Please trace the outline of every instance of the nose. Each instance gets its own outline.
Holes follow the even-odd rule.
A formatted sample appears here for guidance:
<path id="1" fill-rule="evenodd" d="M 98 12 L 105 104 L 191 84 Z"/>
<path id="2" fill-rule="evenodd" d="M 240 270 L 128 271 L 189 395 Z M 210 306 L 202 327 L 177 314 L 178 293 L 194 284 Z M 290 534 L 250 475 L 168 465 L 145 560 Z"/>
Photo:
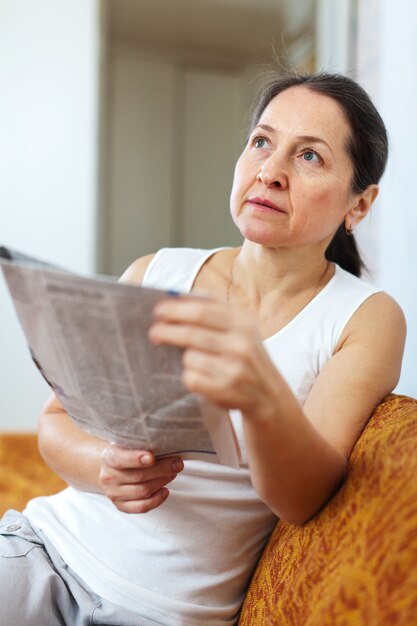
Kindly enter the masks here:
<path id="1" fill-rule="evenodd" d="M 265 161 L 257 175 L 257 180 L 266 186 L 280 188 L 286 187 L 287 183 L 287 176 L 280 160 L 275 153 L 274 155 L 269 156 L 271 157 Z"/>
<path id="2" fill-rule="evenodd" d="M 275 180 L 271 179 L 261 168 L 257 176 L 258 181 L 262 183 L 266 186 L 273 186 L 278 188 L 283 186 L 279 180 Z"/>

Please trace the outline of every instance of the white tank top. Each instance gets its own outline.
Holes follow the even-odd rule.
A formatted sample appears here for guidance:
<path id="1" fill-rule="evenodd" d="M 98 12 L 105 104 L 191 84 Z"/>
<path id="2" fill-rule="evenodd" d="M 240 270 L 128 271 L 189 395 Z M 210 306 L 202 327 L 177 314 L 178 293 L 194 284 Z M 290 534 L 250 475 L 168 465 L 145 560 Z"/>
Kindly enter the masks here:
<path id="1" fill-rule="evenodd" d="M 24 512 L 35 528 L 41 529 L 51 540 L 69 566 L 100 596 L 166 626 L 232 626 L 236 621 L 248 582 L 265 543 L 277 520 L 273 514 L 260 499 L 251 484 L 239 410 L 233 411 L 231 416 L 242 450 L 243 463 L 239 470 L 201 461 L 185 461 L 185 468 L 169 486 L 170 496 L 162 506 L 142 516 L 120 513 L 107 498 L 99 494 L 82 492 L 70 487 L 53 496 L 37 498 L 29 502 Z M 336 266 L 334 276 L 312 301 L 283 328 L 263 342 L 270 356 L 302 405 L 317 375 L 334 352 L 346 324 L 358 308 L 376 289 Z M 202 265 L 216 250 L 160 249 L 145 272 L 144 285 L 189 292 Z"/>

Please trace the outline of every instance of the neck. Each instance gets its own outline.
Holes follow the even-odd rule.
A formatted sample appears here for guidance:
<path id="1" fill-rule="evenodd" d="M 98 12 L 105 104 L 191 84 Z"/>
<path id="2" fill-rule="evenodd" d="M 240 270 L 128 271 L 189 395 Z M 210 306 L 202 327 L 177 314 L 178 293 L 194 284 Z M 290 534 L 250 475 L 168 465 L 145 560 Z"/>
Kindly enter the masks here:
<path id="1" fill-rule="evenodd" d="M 327 261 L 322 250 L 314 249 L 304 250 L 297 250 L 286 248 L 271 249 L 245 241 L 241 249 L 238 249 L 231 263 L 228 290 L 228 297 L 243 298 L 255 307 L 259 306 L 261 302 L 272 299 L 288 299 L 310 291 L 312 298 L 326 284 L 332 274 L 332 264 Z"/>

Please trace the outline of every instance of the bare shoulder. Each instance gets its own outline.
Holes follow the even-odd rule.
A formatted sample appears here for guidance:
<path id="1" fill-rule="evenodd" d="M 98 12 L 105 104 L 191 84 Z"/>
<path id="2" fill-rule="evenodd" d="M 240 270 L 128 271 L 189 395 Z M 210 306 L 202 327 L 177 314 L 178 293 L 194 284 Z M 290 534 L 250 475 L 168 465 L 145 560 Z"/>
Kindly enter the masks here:
<path id="1" fill-rule="evenodd" d="M 395 319 L 402 320 L 405 324 L 405 320 L 403 312 L 400 306 L 394 298 L 385 292 L 381 291 L 374 294 L 365 301 L 362 307 L 364 312 L 368 315 L 370 314 L 374 317 L 375 313 L 378 312 L 381 319 L 388 318 L 391 320 Z"/>
<path id="2" fill-rule="evenodd" d="M 360 338 L 368 343 L 368 341 L 374 343 L 375 339 L 380 343 L 389 342 L 393 340 L 401 345 L 404 344 L 406 332 L 406 323 L 404 314 L 401 308 L 394 298 L 384 292 L 377 292 L 365 300 L 348 323 L 339 343 L 339 349 L 345 344 L 354 341 Z"/>
<path id="3" fill-rule="evenodd" d="M 226 291 L 224 286 L 228 279 L 230 274 L 230 269 L 233 259 L 236 255 L 238 248 L 225 248 L 217 251 L 208 258 L 200 269 L 194 283 L 193 289 L 203 291 L 208 294 L 212 294 L 214 297 L 218 298 L 222 291 Z"/>
<path id="4" fill-rule="evenodd" d="M 125 271 L 120 278 L 120 282 L 135 284 L 140 284 L 143 280 L 146 271 L 155 254 L 150 254 L 145 256 L 141 257 L 133 262 Z"/>
<path id="5" fill-rule="evenodd" d="M 337 352 L 340 362 L 344 360 L 346 366 L 353 366 L 353 360 L 361 364 L 362 371 L 369 370 L 369 382 L 374 375 L 378 377 L 382 393 L 387 393 L 393 389 L 398 381 L 400 373 L 406 335 L 406 324 L 404 315 L 400 306 L 391 296 L 384 292 L 379 292 L 366 299 L 349 321 L 342 336 L 340 348 Z M 358 381 L 358 385 L 363 384 Z"/>

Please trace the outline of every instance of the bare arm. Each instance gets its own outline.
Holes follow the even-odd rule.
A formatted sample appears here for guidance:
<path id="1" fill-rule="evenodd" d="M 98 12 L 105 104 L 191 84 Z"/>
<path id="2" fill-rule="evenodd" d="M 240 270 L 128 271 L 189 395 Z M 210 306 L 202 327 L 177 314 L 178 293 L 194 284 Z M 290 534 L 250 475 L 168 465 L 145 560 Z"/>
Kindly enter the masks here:
<path id="1" fill-rule="evenodd" d="M 224 408 L 239 408 L 242 412 L 252 481 L 259 494 L 276 514 L 287 521 L 298 524 L 304 522 L 317 512 L 332 494 L 343 477 L 350 452 L 373 409 L 396 385 L 399 375 L 405 335 L 405 322 L 399 306 L 387 294 L 375 294 L 363 304 L 349 323 L 341 347 L 319 375 L 302 409 L 265 351 L 254 324 L 244 315 L 221 304 L 175 300 L 162 303 L 157 307 L 157 321 L 149 334 L 155 343 L 168 343 L 184 347 L 184 381 L 190 390 L 202 393 Z"/>
<path id="2" fill-rule="evenodd" d="M 184 466 L 180 458 L 172 458 L 156 461 L 153 454 L 142 450 L 125 450 L 99 438 L 89 435 L 75 425 L 53 393 L 43 408 L 39 420 L 39 448 L 44 459 L 53 470 L 71 485 L 81 490 L 103 493 L 112 500 L 116 507 L 125 512 L 139 513 L 148 511 L 160 505 L 169 495 L 165 485 L 170 482 Z M 152 257 L 141 258 L 129 267 L 120 280 L 138 284 L 142 281 L 144 273 Z"/>
<path id="3" fill-rule="evenodd" d="M 330 497 L 344 476 L 347 461 L 354 445 L 373 410 L 398 382 L 405 337 L 405 325 L 402 313 L 394 301 L 385 294 L 377 294 L 364 304 L 351 321 L 342 346 L 323 369 L 313 386 L 302 410 L 298 406 L 291 406 L 291 393 L 277 386 L 275 390 L 276 404 L 283 418 L 278 429 L 272 412 L 245 415 L 244 424 L 251 457 L 253 482 L 268 503 L 290 522 L 301 523 L 311 517 Z M 277 475 L 281 476 L 279 482 L 281 488 L 277 498 Z M 269 470 L 268 466 L 277 468 L 275 477 Z"/>
<path id="4" fill-rule="evenodd" d="M 50 467 L 67 482 L 78 488 L 97 492 L 101 490 L 98 483 L 102 452 L 108 446 L 108 442 L 89 435 L 75 425 L 55 395 L 53 393 L 44 406 L 39 418 L 38 437 L 40 451 L 43 457 Z"/>

